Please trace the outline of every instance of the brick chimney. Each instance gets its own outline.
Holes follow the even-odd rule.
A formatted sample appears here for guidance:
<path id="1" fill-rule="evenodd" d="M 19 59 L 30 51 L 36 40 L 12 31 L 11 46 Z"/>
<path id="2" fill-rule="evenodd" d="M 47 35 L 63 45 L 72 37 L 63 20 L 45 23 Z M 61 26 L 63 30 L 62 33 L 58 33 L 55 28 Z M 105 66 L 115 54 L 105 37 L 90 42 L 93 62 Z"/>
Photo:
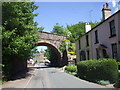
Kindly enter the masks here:
<path id="1" fill-rule="evenodd" d="M 108 3 L 107 3 L 103 5 L 102 13 L 103 17 L 103 20 L 107 19 L 110 15 L 111 17 L 111 10 L 108 6 Z"/>
<path id="2" fill-rule="evenodd" d="M 88 23 L 85 24 L 85 29 L 86 33 L 91 30 L 91 25 Z"/>

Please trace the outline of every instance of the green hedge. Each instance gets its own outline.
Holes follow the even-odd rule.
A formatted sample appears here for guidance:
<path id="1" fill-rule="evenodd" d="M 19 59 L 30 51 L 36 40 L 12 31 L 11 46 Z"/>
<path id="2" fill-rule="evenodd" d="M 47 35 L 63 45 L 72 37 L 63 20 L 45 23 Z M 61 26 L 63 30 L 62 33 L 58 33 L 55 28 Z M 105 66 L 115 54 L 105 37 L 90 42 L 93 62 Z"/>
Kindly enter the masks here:
<path id="1" fill-rule="evenodd" d="M 120 62 L 117 62 L 118 66 L 119 71 L 120 69 Z"/>
<path id="2" fill-rule="evenodd" d="M 72 72 L 78 73 L 77 72 L 77 66 L 66 66 L 65 69 L 65 71 L 73 73 Z"/>
<path id="3" fill-rule="evenodd" d="M 77 67 L 78 71 L 77 73 L 80 78 L 85 79 L 89 81 L 93 81 L 94 82 L 100 80 L 109 80 L 111 84 L 112 83 L 113 83 L 117 80 L 118 76 L 118 66 L 116 60 L 112 59 L 100 59 L 96 60 L 91 60 L 81 61 L 77 63 Z"/>

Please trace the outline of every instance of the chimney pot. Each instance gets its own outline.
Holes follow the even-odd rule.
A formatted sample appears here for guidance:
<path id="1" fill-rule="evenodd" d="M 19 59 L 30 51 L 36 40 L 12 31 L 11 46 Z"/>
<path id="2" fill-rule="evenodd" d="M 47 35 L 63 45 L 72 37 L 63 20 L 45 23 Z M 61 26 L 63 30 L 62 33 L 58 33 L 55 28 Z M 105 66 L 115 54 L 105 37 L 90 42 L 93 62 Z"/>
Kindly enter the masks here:
<path id="1" fill-rule="evenodd" d="M 91 30 L 91 25 L 88 23 L 85 24 L 85 29 L 86 33 Z"/>
<path id="2" fill-rule="evenodd" d="M 108 3 L 104 4 L 103 7 L 102 12 L 103 16 L 103 20 L 107 19 L 110 15 L 111 17 L 111 10 L 112 9 L 108 8 Z"/>

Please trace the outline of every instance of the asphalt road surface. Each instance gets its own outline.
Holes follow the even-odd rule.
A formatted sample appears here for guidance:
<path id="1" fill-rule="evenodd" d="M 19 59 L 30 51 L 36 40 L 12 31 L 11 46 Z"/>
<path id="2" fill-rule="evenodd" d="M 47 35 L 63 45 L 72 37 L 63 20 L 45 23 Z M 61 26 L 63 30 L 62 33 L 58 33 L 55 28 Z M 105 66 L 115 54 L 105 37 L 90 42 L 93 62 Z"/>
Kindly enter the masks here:
<path id="1" fill-rule="evenodd" d="M 57 68 L 49 68 L 43 65 L 44 64 L 39 64 L 41 65 L 37 65 L 39 66 L 34 68 L 37 70 L 35 70 L 35 74 L 32 76 L 30 80 L 27 84 L 25 88 L 105 88 L 105 87 L 100 85 L 88 82 L 80 79 L 74 76 L 68 74 L 61 71 Z"/>

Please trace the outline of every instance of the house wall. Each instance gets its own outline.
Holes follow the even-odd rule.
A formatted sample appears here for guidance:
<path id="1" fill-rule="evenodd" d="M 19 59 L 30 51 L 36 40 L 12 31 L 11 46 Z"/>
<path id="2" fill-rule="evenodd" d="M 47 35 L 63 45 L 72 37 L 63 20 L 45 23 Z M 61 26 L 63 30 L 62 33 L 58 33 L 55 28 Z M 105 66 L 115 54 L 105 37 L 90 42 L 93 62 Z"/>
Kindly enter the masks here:
<path id="1" fill-rule="evenodd" d="M 117 33 L 118 37 L 118 59 L 120 62 L 120 12 L 119 10 L 118 17 L 118 35 Z"/>
<path id="2" fill-rule="evenodd" d="M 92 45 L 93 49 L 92 48 L 93 58 L 96 59 L 97 58 L 96 53 L 96 48 L 98 48 L 100 44 L 102 44 L 106 46 L 107 46 L 106 50 L 109 57 L 110 58 L 112 58 L 112 49 L 111 44 L 116 43 L 117 43 L 118 39 L 117 41 L 117 36 L 113 37 L 110 38 L 110 29 L 109 22 L 113 20 L 115 20 L 115 23 L 116 33 L 118 36 L 118 27 L 117 29 L 118 25 L 118 15 L 114 15 L 114 16 L 110 18 L 103 23 L 99 26 L 95 28 L 95 29 L 91 31 L 92 39 L 93 43 L 92 41 Z M 95 33 L 96 29 L 98 32 L 98 37 L 99 43 L 95 44 Z M 101 50 L 100 53 L 101 59 L 103 57 L 102 54 Z"/>
<path id="3" fill-rule="evenodd" d="M 77 61 L 80 61 L 80 55 L 81 51 L 85 51 L 85 54 L 86 58 L 85 56 L 86 60 L 88 58 L 87 54 L 87 50 L 89 50 L 89 59 L 92 59 L 92 50 L 91 41 L 91 37 L 90 33 L 88 33 L 89 41 L 89 46 L 86 45 L 86 35 L 83 36 L 76 41 L 76 52 L 77 56 L 76 54 L 77 58 L 76 56 Z M 79 50 L 79 39 L 80 41 L 80 46 L 81 46 Z"/>
<path id="4" fill-rule="evenodd" d="M 103 58 L 103 54 L 102 49 L 107 50 L 106 51 L 106 52 L 109 58 L 113 58 L 112 52 L 112 48 L 111 44 L 112 44 L 116 43 L 117 45 L 117 54 L 118 58 L 117 58 L 120 62 L 120 11 L 117 12 L 117 13 L 112 16 L 96 27 L 81 37 L 76 41 L 76 46 L 77 50 L 76 48 L 77 54 L 77 61 L 81 60 L 80 59 L 80 53 L 82 50 L 85 51 L 89 48 L 90 52 L 90 59 L 97 59 L 96 50 L 96 48 L 99 48 L 100 59 L 101 58 Z M 110 31 L 110 27 L 109 22 L 111 22 L 113 19 L 115 23 L 116 35 L 117 36 L 111 37 L 110 38 L 111 34 Z M 99 43 L 96 44 L 95 41 L 95 33 L 96 29 L 98 32 L 98 37 Z M 89 47 L 86 47 L 86 35 L 89 34 Z M 100 50 L 100 44 L 104 45 L 105 47 L 106 45 L 106 48 L 104 47 L 101 49 Z M 80 51 L 79 49 L 79 40 L 80 38 L 81 47 Z"/>

